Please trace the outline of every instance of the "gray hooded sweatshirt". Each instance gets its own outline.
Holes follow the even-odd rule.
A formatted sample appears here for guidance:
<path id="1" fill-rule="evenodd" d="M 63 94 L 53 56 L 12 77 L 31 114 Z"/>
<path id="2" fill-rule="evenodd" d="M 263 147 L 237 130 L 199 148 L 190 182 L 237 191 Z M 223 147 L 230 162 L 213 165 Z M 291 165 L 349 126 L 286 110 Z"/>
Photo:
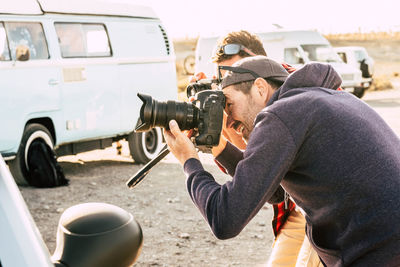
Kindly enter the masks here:
<path id="1" fill-rule="evenodd" d="M 244 153 L 229 143 L 217 159 L 234 178 L 222 185 L 216 183 L 211 174 L 205 171 L 197 159 L 190 159 L 185 162 L 184 169 L 187 176 L 187 189 L 193 201 L 209 224 L 215 236 L 223 240 L 236 236 L 257 213 L 281 185 L 300 208 L 305 212 L 307 236 L 323 262 L 326 266 L 400 266 L 400 139 L 374 110 L 351 94 L 341 91 L 331 90 L 340 87 L 341 79 L 331 66 L 318 63 L 311 63 L 291 74 L 281 88 L 276 91 L 265 108 L 256 117 L 254 129 L 250 136 L 247 148 Z"/>

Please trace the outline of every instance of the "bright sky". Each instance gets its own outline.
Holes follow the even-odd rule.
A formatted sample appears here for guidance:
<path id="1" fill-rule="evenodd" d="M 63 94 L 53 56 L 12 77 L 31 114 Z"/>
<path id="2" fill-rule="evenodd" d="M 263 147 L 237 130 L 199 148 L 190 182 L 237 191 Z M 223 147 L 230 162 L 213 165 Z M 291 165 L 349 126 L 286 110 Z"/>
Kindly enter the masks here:
<path id="1" fill-rule="evenodd" d="M 228 0 L 137 0 L 151 5 L 162 20 L 171 38 L 190 37 L 195 37 L 199 35 L 210 34 L 242 29 L 252 31 L 270 30 L 275 28 L 271 24 L 278 24 L 289 29 L 315 29 L 325 33 L 350 32 L 363 31 L 400 30 L 400 22 L 399 18 L 400 2 L 396 0 L 276 0 L 242 0 L 238 1 Z M 134 1 L 132 0 L 114 0 L 118 1 Z"/>

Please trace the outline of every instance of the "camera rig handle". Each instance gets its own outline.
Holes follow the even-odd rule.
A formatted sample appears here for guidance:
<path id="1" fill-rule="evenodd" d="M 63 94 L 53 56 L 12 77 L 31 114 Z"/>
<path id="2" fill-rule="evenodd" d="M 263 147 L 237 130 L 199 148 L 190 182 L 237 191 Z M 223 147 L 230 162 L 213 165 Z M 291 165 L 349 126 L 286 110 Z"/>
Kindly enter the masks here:
<path id="1" fill-rule="evenodd" d="M 152 168 L 166 156 L 168 155 L 170 151 L 169 150 L 167 145 L 164 146 L 164 147 L 158 155 L 150 161 L 144 166 L 134 175 L 125 183 L 129 187 L 127 188 L 132 188 L 134 187 L 142 181 Z M 190 129 L 186 134 L 188 138 L 191 138 L 195 133 L 194 129 Z"/>
<path id="2" fill-rule="evenodd" d="M 159 162 L 167 155 L 168 155 L 170 151 L 169 152 L 168 148 L 166 144 L 165 146 L 157 156 L 150 161 L 143 167 L 134 175 L 126 182 L 126 184 L 129 188 L 133 188 L 143 180 L 150 170 L 153 167 Z"/>

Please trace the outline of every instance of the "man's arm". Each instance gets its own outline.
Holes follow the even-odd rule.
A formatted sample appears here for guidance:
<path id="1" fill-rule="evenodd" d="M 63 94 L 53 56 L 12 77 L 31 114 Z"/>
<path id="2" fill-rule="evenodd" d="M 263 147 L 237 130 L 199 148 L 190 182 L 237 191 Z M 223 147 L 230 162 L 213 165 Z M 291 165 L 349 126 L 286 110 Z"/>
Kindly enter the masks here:
<path id="1" fill-rule="evenodd" d="M 271 197 L 278 188 L 282 178 L 288 170 L 295 155 L 295 146 L 291 136 L 285 125 L 275 115 L 264 112 L 260 118 L 252 134 L 242 160 L 238 164 L 232 180 L 222 185 L 218 184 L 210 173 L 206 172 L 198 159 L 194 157 L 188 157 L 184 162 L 184 169 L 187 176 L 187 189 L 193 201 L 209 224 L 214 234 L 221 239 L 231 238 L 237 235 Z M 184 151 L 192 148 L 180 146 L 181 153 L 179 157 L 183 154 L 191 154 Z M 170 151 L 175 154 L 180 152 L 174 148 Z M 167 134 L 166 139 L 169 146 L 170 138 Z M 177 130 L 171 126 L 171 133 Z"/>
<path id="2" fill-rule="evenodd" d="M 243 159 L 243 151 L 239 149 L 234 145 L 227 141 L 222 137 L 220 143 L 223 143 L 221 150 L 216 153 L 218 155 L 215 160 L 216 160 L 217 165 L 221 168 L 232 177 L 234 176 L 237 164 Z M 277 204 L 284 201 L 284 190 L 280 185 L 272 196 L 267 202 L 270 204 Z M 214 155 L 214 150 L 213 153 Z"/>

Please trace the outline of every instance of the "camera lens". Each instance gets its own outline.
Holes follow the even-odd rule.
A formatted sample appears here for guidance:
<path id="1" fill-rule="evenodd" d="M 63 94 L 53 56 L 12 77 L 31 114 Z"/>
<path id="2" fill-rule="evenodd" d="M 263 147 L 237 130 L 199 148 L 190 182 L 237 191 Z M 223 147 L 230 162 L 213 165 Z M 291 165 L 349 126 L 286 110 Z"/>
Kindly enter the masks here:
<path id="1" fill-rule="evenodd" d="M 143 102 L 142 106 L 140 110 L 140 121 L 138 125 L 135 129 L 136 132 L 140 132 L 150 130 L 151 128 L 158 127 L 169 129 L 168 122 L 173 119 L 176 120 L 181 130 L 187 130 L 196 128 L 199 118 L 199 110 L 196 106 L 191 103 L 182 102 L 174 101 L 170 100 L 166 102 L 163 102 L 152 99 L 152 97 L 148 95 L 137 93 L 138 96 Z"/>

